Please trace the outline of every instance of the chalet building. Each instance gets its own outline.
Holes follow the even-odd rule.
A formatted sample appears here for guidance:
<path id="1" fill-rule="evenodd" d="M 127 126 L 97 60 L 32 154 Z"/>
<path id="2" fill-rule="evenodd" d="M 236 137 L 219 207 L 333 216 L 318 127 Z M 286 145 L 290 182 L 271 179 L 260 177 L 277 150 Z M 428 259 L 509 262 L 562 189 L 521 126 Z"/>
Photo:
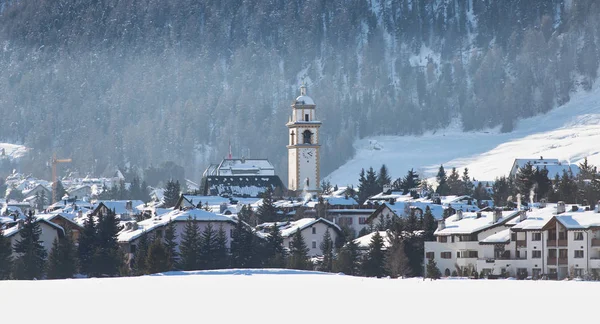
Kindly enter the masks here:
<path id="1" fill-rule="evenodd" d="M 559 279 L 581 277 L 600 278 L 600 213 L 598 208 L 576 205 L 567 206 L 562 202 L 546 206 L 542 204 L 527 211 L 503 211 L 502 215 L 494 225 L 489 224 L 482 230 L 478 229 L 477 236 L 468 224 L 471 216 L 458 220 L 454 216 L 441 223 L 436 233 L 436 242 L 425 242 L 425 259 L 433 258 L 444 275 L 456 267 L 468 267 L 486 275 L 502 275 L 520 278 L 540 278 Z M 458 232 L 462 235 L 471 233 L 470 241 L 465 242 L 443 236 L 448 233 L 449 223 L 453 226 L 452 232 Z"/>
<path id="2" fill-rule="evenodd" d="M 64 237 L 64 229 L 60 226 L 54 223 L 43 218 L 36 218 L 35 222 L 39 223 L 41 230 L 40 240 L 45 249 L 49 255 L 52 250 L 54 240 L 61 237 Z M 11 242 L 11 246 L 15 245 L 17 241 L 22 239 L 20 234 L 20 230 L 21 230 L 24 224 L 24 220 L 20 219 L 9 227 L 3 230 L 3 235 L 8 238 L 9 238 Z M 13 251 L 13 257 L 16 257 L 15 253 Z"/>
<path id="3" fill-rule="evenodd" d="M 138 200 L 125 200 L 119 201 L 109 200 L 102 200 L 97 202 L 98 204 L 95 208 L 91 213 L 94 216 L 98 216 L 101 212 L 104 216 L 110 211 L 115 212 L 117 218 L 123 221 L 132 220 L 137 215 L 139 215 L 143 212 L 137 207 L 145 205 L 142 201 Z"/>
<path id="4" fill-rule="evenodd" d="M 165 229 L 169 222 L 174 222 L 177 246 L 179 250 L 186 223 L 190 218 L 197 224 L 201 234 L 210 223 L 216 232 L 222 225 L 227 237 L 227 247 L 230 248 L 231 234 L 235 226 L 236 221 L 231 218 L 196 208 L 191 208 L 186 210 L 173 210 L 165 214 L 154 216 L 148 219 L 138 222 L 132 221 L 125 223 L 125 227 L 118 235 L 118 240 L 119 244 L 128 255 L 129 260 L 133 259 L 140 236 L 143 234 L 149 235 L 151 239 L 157 236 L 163 238 Z"/>
<path id="5" fill-rule="evenodd" d="M 78 244 L 78 240 L 80 235 L 83 230 L 82 226 L 72 220 L 72 214 L 60 213 L 52 213 L 50 214 L 38 214 L 34 216 L 38 219 L 42 219 L 46 221 L 50 222 L 59 226 L 64 230 L 66 229 L 70 230 L 72 241 L 76 244 Z"/>
<path id="6" fill-rule="evenodd" d="M 323 218 L 304 218 L 299 220 L 291 222 L 265 223 L 261 224 L 256 227 L 258 233 L 264 237 L 268 235 L 269 228 L 275 224 L 280 228 L 284 243 L 284 248 L 290 248 L 293 235 L 299 230 L 309 250 L 308 255 L 311 257 L 319 256 L 323 254 L 320 246 L 323 241 L 323 237 L 328 229 L 333 243 L 341 234 L 341 230 L 339 226 Z"/>
<path id="7" fill-rule="evenodd" d="M 218 164 L 212 164 L 204 171 L 201 183 L 200 190 L 201 194 L 205 196 L 246 197 L 258 197 L 269 187 L 276 191 L 284 192 L 285 188 L 280 178 L 275 173 L 274 166 L 266 159 L 260 159 L 231 158 L 224 159 Z"/>
<path id="8" fill-rule="evenodd" d="M 548 159 L 541 156 L 539 159 L 515 159 L 508 176 L 515 177 L 519 169 L 524 167 L 528 162 L 532 165 L 534 169 L 540 170 L 544 168 L 548 169 L 548 179 L 553 180 L 557 174 L 560 179 L 564 171 L 568 172 L 572 172 L 574 176 L 578 175 L 580 170 L 578 164 L 571 164 L 564 162 L 562 162 L 557 159 L 552 158 Z"/>
<path id="9" fill-rule="evenodd" d="M 341 227 L 349 227 L 353 232 L 356 237 L 360 231 L 369 226 L 367 220 L 375 211 L 375 209 L 365 208 L 349 209 L 343 208 L 336 208 L 327 210 L 327 214 L 328 218 L 332 219 L 335 224 Z"/>
<path id="10" fill-rule="evenodd" d="M 24 195 L 25 199 L 32 197 L 36 197 L 36 195 L 42 196 L 42 195 L 47 199 L 45 200 L 50 201 L 52 197 L 52 193 L 51 189 L 48 188 L 41 184 L 38 184 L 30 188 L 28 188 L 22 191 L 23 195 Z"/>

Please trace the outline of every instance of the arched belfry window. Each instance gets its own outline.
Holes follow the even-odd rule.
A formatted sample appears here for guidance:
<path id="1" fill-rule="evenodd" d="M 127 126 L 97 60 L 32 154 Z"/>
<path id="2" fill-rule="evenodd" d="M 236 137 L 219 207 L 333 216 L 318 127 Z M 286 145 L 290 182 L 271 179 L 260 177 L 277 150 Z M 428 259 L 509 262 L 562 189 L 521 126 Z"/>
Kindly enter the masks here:
<path id="1" fill-rule="evenodd" d="M 303 143 L 306 144 L 311 144 L 312 131 L 306 130 L 303 132 Z"/>

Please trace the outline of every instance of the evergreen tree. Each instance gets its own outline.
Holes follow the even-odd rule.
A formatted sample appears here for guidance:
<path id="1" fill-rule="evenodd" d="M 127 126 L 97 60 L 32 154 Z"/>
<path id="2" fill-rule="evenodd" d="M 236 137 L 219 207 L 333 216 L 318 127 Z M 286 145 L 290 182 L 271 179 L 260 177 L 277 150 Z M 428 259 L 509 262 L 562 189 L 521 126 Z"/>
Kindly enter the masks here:
<path id="1" fill-rule="evenodd" d="M 505 206 L 507 202 L 508 197 L 510 196 L 508 180 L 506 177 L 503 176 L 499 178 L 496 178 L 492 187 L 493 191 L 492 198 L 494 202 L 494 205 L 498 207 Z"/>
<path id="2" fill-rule="evenodd" d="M 179 255 L 177 251 L 177 244 L 176 240 L 177 236 L 176 233 L 174 221 L 170 221 L 167 225 L 165 231 L 164 245 L 167 250 L 169 257 L 169 270 L 173 270 L 178 268 L 178 259 Z"/>
<path id="3" fill-rule="evenodd" d="M 119 247 L 117 237 L 118 233 L 120 230 L 119 219 L 116 218 L 115 212 L 109 210 L 106 215 L 99 214 L 97 228 L 97 245 L 95 250 L 92 264 L 93 268 L 92 275 L 99 276 L 108 276 L 110 277 L 118 275 L 121 264 L 121 258 L 119 254 Z"/>
<path id="4" fill-rule="evenodd" d="M 365 171 L 364 168 L 360 171 L 358 183 L 359 181 L 358 188 L 358 201 L 359 205 L 361 205 L 367 200 L 368 196 L 367 187 L 367 183 L 365 175 Z"/>
<path id="5" fill-rule="evenodd" d="M 35 206 L 38 212 L 42 212 L 47 203 L 47 199 L 44 191 L 42 191 L 35 194 Z"/>
<path id="6" fill-rule="evenodd" d="M 395 231 L 388 230 L 389 248 L 385 252 L 385 263 L 384 265 L 386 273 L 390 274 L 391 278 L 404 277 L 409 276 L 410 270 L 409 263 L 408 259 L 405 254 L 404 239 L 403 234 Z"/>
<path id="7" fill-rule="evenodd" d="M 441 165 L 436 176 L 437 182 L 438 182 L 438 186 L 436 189 L 436 193 L 437 193 L 442 196 L 445 196 L 449 194 L 450 190 L 448 183 L 448 179 L 445 171 L 443 165 Z"/>
<path id="8" fill-rule="evenodd" d="M 321 183 L 320 188 L 321 186 L 321 193 L 325 195 L 327 195 L 331 194 L 332 190 L 332 187 L 330 182 L 325 180 L 322 180 Z"/>
<path id="9" fill-rule="evenodd" d="M 469 175 L 469 171 L 468 168 L 464 168 L 463 173 L 461 180 L 462 188 L 462 193 L 460 194 L 465 195 L 472 196 L 474 192 L 474 185 Z"/>
<path id="10" fill-rule="evenodd" d="M 49 256 L 47 277 L 50 279 L 61 279 L 72 278 L 75 274 L 77 270 L 77 252 L 72 237 L 72 231 L 67 227 L 65 227 L 64 236 L 54 240 L 52 250 Z"/>
<path id="11" fill-rule="evenodd" d="M 229 264 L 227 244 L 227 236 L 225 231 L 222 224 L 216 234 L 214 257 L 214 269 L 223 269 L 227 268 Z"/>
<path id="12" fill-rule="evenodd" d="M 58 201 L 62 200 L 66 193 L 66 191 L 61 181 L 59 180 L 57 180 L 55 186 L 54 184 L 53 188 L 57 192 L 53 193 L 56 200 L 57 201 Z"/>
<path id="13" fill-rule="evenodd" d="M 273 195 L 273 190 L 269 185 L 263 194 L 262 199 L 262 204 L 258 207 L 257 212 L 257 216 L 260 223 L 269 222 L 273 222 L 277 221 L 277 210 L 274 204 Z"/>
<path id="14" fill-rule="evenodd" d="M 160 237 L 155 237 L 152 243 L 148 248 L 147 253 L 147 257 L 144 263 L 145 265 L 145 272 L 149 274 L 160 273 L 165 272 L 170 270 L 170 257 L 169 252 L 163 241 Z"/>
<path id="15" fill-rule="evenodd" d="M 92 269 L 93 257 L 96 245 L 96 224 L 94 218 L 90 213 L 87 217 L 84 223 L 83 228 L 79 236 L 78 243 L 78 248 L 79 272 L 83 274 L 90 274 Z"/>
<path id="16" fill-rule="evenodd" d="M 0 280 L 4 280 L 9 279 L 12 268 L 13 263 L 12 256 L 12 248 L 10 239 L 4 236 L 2 226 L 0 226 Z"/>
<path id="17" fill-rule="evenodd" d="M 234 268 L 250 268 L 257 264 L 256 262 L 257 256 L 257 249 L 255 236 L 244 222 L 239 219 L 235 227 L 232 232 L 230 253 L 231 261 L 231 266 Z"/>
<path id="18" fill-rule="evenodd" d="M 134 176 L 130 185 L 129 190 L 129 199 L 136 200 L 143 200 L 142 197 L 141 187 L 140 180 L 137 176 Z"/>
<path id="19" fill-rule="evenodd" d="M 200 255 L 201 240 L 199 226 L 190 215 L 187 221 L 181 238 L 179 267 L 183 270 L 187 271 L 192 270 L 196 270 L 200 268 L 199 253 Z"/>
<path id="20" fill-rule="evenodd" d="M 537 201 L 543 198 L 546 198 L 548 194 L 552 187 L 552 183 L 548 177 L 548 171 L 546 167 L 535 170 L 533 179 L 534 183 L 533 189 L 535 189 L 534 194 Z M 531 195 L 531 189 L 530 192 L 525 198 L 530 198 L 527 200 L 534 200 L 534 197 L 530 197 Z"/>
<path id="21" fill-rule="evenodd" d="M 430 258 L 428 261 L 426 268 L 426 277 L 432 279 L 440 279 L 441 277 L 441 272 L 438 267 L 434 259 Z"/>
<path id="22" fill-rule="evenodd" d="M 136 248 L 134 256 L 133 265 L 133 275 L 139 275 L 150 274 L 149 269 L 147 262 L 149 259 L 148 254 L 150 242 L 148 235 L 144 230 L 140 236 L 137 241 Z"/>
<path id="23" fill-rule="evenodd" d="M 535 182 L 535 171 L 532 164 L 528 162 L 524 167 L 519 168 L 515 177 L 515 184 L 517 188 L 517 192 L 521 194 L 523 198 L 524 197 L 528 197 L 531 190 Z"/>
<path id="24" fill-rule="evenodd" d="M 428 205 L 423 216 L 423 238 L 425 242 L 428 242 L 435 241 L 435 238 L 434 233 L 437 228 L 436 220 L 435 219 Z"/>
<path id="25" fill-rule="evenodd" d="M 279 227 L 274 224 L 270 228 L 266 239 L 265 246 L 265 254 L 267 261 L 267 266 L 274 268 L 281 268 L 285 266 L 286 253 L 285 249 L 283 245 L 284 243 L 282 235 Z"/>
<path id="26" fill-rule="evenodd" d="M 44 275 L 47 255 L 47 252 L 43 245 L 43 242 L 39 239 L 42 233 L 42 229 L 31 211 L 26 217 L 23 225 L 17 225 L 22 227 L 19 232 L 20 237 L 13 246 L 14 253 L 17 254 L 16 259 L 14 264 L 15 268 L 14 277 L 18 279 L 32 280 L 33 279 L 42 279 Z"/>
<path id="27" fill-rule="evenodd" d="M 588 163 L 587 157 L 585 157 L 583 162 L 579 164 L 579 171 L 578 178 L 583 179 L 590 179 L 594 178 L 597 173 L 597 171 L 596 167 Z"/>
<path id="28" fill-rule="evenodd" d="M 389 174 L 388 170 L 385 164 L 383 164 L 380 169 L 379 173 L 377 176 L 376 182 L 377 184 L 377 188 L 379 192 L 382 192 L 383 190 L 384 185 L 388 185 L 391 184 L 391 178 Z"/>
<path id="29" fill-rule="evenodd" d="M 166 187 L 164 193 L 164 207 L 167 208 L 174 207 L 176 204 L 180 196 L 181 190 L 180 185 L 178 179 L 177 181 L 169 180 L 166 185 Z"/>
<path id="30" fill-rule="evenodd" d="M 464 187 L 458 172 L 456 168 L 454 167 L 453 167 L 447 181 L 449 189 L 449 194 L 452 195 L 462 195 Z"/>
<path id="31" fill-rule="evenodd" d="M 144 202 L 149 202 L 151 199 L 148 185 L 146 181 L 144 179 L 140 185 L 140 200 L 142 200 Z"/>
<path id="32" fill-rule="evenodd" d="M 563 170 L 563 174 L 558 184 L 558 193 L 559 199 L 567 203 L 577 203 L 578 191 L 577 184 L 571 172 L 568 172 Z"/>
<path id="33" fill-rule="evenodd" d="M 383 277 L 386 275 L 385 266 L 385 254 L 383 250 L 384 244 L 382 237 L 377 230 L 373 235 L 369 244 L 369 248 L 363 262 L 363 270 L 364 274 L 368 277 Z"/>
<path id="34" fill-rule="evenodd" d="M 347 275 L 359 275 L 359 257 L 358 246 L 353 240 L 349 240 L 340 250 L 339 254 L 337 258 L 334 263 L 334 268 L 336 272 L 341 272 Z"/>
<path id="35" fill-rule="evenodd" d="M 323 260 L 319 270 L 325 272 L 329 272 L 333 271 L 334 247 L 334 243 L 332 239 L 328 228 L 324 234 L 323 239 L 320 245 L 320 247 L 323 256 Z"/>
<path id="36" fill-rule="evenodd" d="M 213 228 L 212 224 L 208 223 L 201 234 L 200 243 L 199 260 L 201 269 L 213 269 L 217 268 L 217 237 L 217 232 Z"/>
<path id="37" fill-rule="evenodd" d="M 311 263 L 308 257 L 309 250 L 299 229 L 298 229 L 293 236 L 291 240 L 288 264 L 288 267 L 292 269 L 308 270 L 311 269 Z"/>
<path id="38" fill-rule="evenodd" d="M 366 173 L 362 168 L 361 171 L 359 180 L 358 193 L 358 203 L 362 205 L 368 198 L 380 192 L 377 182 L 377 175 L 371 166 Z"/>

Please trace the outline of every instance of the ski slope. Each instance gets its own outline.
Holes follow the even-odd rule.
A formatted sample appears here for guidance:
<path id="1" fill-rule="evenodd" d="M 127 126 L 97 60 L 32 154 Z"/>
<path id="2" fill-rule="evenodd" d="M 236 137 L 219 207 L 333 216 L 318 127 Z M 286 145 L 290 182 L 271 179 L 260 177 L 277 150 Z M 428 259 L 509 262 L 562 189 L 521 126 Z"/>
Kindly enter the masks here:
<path id="1" fill-rule="evenodd" d="M 27 153 L 28 149 L 28 148 L 22 145 L 20 145 L 5 143 L 0 142 L 0 157 L 2 157 L 2 152 L 4 152 L 5 156 L 7 156 L 12 159 L 14 159 L 22 157 Z"/>
<path id="2" fill-rule="evenodd" d="M 568 281 L 464 280 L 378 279 L 326 274 L 296 272 L 285 270 L 246 270 L 242 271 L 218 271 L 210 273 L 195 272 L 186 274 L 124 278 L 29 281 L 0 281 L 0 290 L 3 296 L 3 310 L 0 319 L 6 323 L 170 323 L 363 323 L 522 323 L 530 319 L 540 323 L 582 323 L 593 322 L 596 300 L 593 293 L 600 287 L 600 283 Z"/>
<path id="3" fill-rule="evenodd" d="M 459 123 L 455 122 L 446 129 L 428 133 L 421 136 L 381 136 L 362 139 L 355 142 L 356 154 L 352 159 L 326 177 L 331 183 L 342 186 L 350 184 L 357 186 L 360 169 L 372 166 L 377 171 L 382 164 L 386 164 L 393 179 L 404 176 L 409 169 L 413 168 L 421 173 L 426 178 L 434 176 L 441 163 L 448 170 L 452 167 L 469 168 L 471 176 L 480 181 L 493 180 L 497 177 L 508 174 L 515 158 L 557 158 L 564 162 L 579 163 L 587 156 L 590 163 L 600 166 L 600 95 L 600 88 L 596 87 L 592 92 L 579 93 L 568 103 L 545 114 L 521 120 L 517 123 L 514 131 L 510 133 L 500 133 L 499 127 L 482 131 L 462 132 Z"/>

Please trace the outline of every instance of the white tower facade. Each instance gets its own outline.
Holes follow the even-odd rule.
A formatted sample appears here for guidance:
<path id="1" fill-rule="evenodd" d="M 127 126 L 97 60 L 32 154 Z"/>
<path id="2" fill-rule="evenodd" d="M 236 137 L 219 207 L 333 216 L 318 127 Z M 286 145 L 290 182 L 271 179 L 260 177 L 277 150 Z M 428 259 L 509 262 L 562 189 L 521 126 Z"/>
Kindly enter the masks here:
<path id="1" fill-rule="evenodd" d="M 320 158 L 319 129 L 322 123 L 317 120 L 315 112 L 316 106 L 313 99 L 306 95 L 306 86 L 302 85 L 300 89 L 300 96 L 296 98 L 292 105 L 292 115 L 287 122 L 289 142 L 287 146 L 288 150 L 288 190 L 299 192 L 304 191 L 311 193 L 317 193 L 319 190 L 320 174 Z"/>

